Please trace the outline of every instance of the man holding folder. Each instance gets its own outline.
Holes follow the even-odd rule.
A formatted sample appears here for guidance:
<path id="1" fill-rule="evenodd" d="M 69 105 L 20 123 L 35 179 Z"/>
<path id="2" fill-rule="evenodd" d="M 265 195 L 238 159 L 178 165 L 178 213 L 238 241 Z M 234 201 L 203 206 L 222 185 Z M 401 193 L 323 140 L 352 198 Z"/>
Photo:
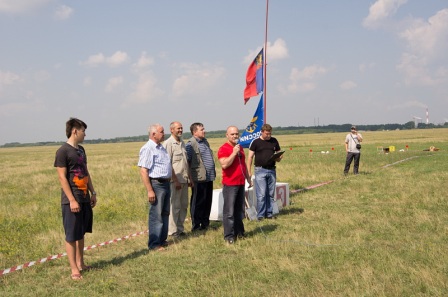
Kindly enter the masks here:
<path id="1" fill-rule="evenodd" d="M 278 140 L 271 136 L 272 132 L 272 127 L 268 124 L 264 124 L 261 129 L 261 135 L 258 139 L 253 140 L 249 147 L 249 151 L 247 161 L 247 168 L 250 176 L 253 158 L 255 157 L 255 166 L 254 170 L 255 176 L 255 191 L 257 199 L 257 216 L 258 220 L 263 220 L 264 218 L 271 219 L 274 217 L 273 210 L 274 198 L 276 183 L 276 162 L 280 162 L 283 156 Z"/>

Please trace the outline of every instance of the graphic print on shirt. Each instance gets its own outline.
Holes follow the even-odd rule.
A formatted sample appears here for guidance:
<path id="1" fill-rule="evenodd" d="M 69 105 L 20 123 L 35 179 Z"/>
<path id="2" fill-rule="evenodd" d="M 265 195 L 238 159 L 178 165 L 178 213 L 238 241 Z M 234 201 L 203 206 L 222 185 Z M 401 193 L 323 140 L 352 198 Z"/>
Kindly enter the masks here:
<path id="1" fill-rule="evenodd" d="M 87 175 L 86 166 L 85 156 L 84 152 L 80 149 L 77 151 L 78 157 L 76 166 L 73 171 L 73 178 L 72 180 L 76 187 L 86 195 L 87 193 L 89 178 Z"/>

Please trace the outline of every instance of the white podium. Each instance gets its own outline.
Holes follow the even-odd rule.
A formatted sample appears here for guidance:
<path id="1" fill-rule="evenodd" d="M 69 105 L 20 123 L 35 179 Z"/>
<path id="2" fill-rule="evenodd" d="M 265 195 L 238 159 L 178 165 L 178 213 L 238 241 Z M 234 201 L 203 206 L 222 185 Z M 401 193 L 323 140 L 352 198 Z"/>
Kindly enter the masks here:
<path id="1" fill-rule="evenodd" d="M 215 221 L 222 221 L 223 205 L 223 198 L 222 189 L 215 189 L 213 192 L 213 196 L 211 212 L 209 219 Z M 289 194 L 289 183 L 276 183 L 276 189 L 274 197 L 274 200 L 276 200 L 279 207 L 279 211 L 283 207 L 290 205 Z M 257 201 L 253 187 L 249 188 L 248 189 L 246 185 L 246 196 L 248 200 L 250 206 L 257 206 Z"/>

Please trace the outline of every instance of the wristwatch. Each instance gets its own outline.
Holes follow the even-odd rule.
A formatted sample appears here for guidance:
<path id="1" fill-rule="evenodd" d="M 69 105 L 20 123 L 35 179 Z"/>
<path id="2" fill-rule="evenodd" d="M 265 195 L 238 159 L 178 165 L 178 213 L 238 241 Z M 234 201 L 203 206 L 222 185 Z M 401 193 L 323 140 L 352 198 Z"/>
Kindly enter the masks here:
<path id="1" fill-rule="evenodd" d="M 96 192 L 94 191 L 90 193 L 93 195 L 96 195 Z"/>

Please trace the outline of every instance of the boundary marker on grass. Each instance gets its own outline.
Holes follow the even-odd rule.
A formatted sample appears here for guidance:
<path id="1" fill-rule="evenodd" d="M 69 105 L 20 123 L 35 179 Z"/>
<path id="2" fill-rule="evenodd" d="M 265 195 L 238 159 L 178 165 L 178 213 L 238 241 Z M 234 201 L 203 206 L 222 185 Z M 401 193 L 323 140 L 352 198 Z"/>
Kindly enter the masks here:
<path id="1" fill-rule="evenodd" d="M 38 264 L 61 258 L 67 255 L 66 253 L 61 253 L 56 255 L 55 255 L 40 259 L 40 260 L 28 262 L 24 264 L 1 270 L 0 271 L 0 276 L 2 276 L 15 271 Z M 85 247 L 84 246 L 84 251 L 93 249 L 101 246 L 105 246 L 109 244 L 114 243 L 135 237 L 149 232 L 147 230 L 139 232 L 119 238 L 93 245 Z"/>

